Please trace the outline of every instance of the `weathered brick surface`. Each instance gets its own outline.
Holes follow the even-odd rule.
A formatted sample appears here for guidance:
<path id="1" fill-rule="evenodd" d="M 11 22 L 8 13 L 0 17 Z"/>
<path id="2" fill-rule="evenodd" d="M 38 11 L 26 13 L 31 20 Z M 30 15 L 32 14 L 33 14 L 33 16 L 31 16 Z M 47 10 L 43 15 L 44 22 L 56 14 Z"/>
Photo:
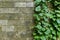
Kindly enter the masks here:
<path id="1" fill-rule="evenodd" d="M 34 0 L 0 0 L 1 1 L 9 1 L 13 2 L 11 1 L 16 2 L 20 2 L 18 1 L 23 2 L 32 2 Z"/>
<path id="2" fill-rule="evenodd" d="M 14 3 L 12 2 L 0 2 L 0 7 L 14 7 Z"/>
<path id="3" fill-rule="evenodd" d="M 33 12 L 34 14 L 33 9 L 34 5 L 33 0 L 0 0 L 0 40 L 32 40 L 32 32 L 31 27 L 33 27 Z"/>

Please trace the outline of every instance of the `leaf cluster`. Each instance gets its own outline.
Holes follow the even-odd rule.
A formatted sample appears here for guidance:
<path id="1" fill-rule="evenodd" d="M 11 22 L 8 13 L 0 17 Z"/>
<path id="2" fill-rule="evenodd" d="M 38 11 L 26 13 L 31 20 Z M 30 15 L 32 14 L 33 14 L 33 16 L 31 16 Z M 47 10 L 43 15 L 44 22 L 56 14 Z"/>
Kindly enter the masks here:
<path id="1" fill-rule="evenodd" d="M 35 27 L 33 28 L 34 29 L 33 36 L 34 37 L 34 40 L 56 40 L 57 37 L 59 37 L 59 34 L 60 34 L 60 1 L 59 0 L 53 0 L 53 1 L 52 0 L 36 0 L 34 2 L 35 3 L 35 8 L 34 11 L 35 11 L 34 18 L 35 18 Z M 48 7 L 49 5 L 47 5 L 47 2 L 52 4 L 51 6 L 53 7 L 51 8 L 52 10 L 49 9 L 49 7 Z M 53 1 L 55 1 L 53 2 Z"/>

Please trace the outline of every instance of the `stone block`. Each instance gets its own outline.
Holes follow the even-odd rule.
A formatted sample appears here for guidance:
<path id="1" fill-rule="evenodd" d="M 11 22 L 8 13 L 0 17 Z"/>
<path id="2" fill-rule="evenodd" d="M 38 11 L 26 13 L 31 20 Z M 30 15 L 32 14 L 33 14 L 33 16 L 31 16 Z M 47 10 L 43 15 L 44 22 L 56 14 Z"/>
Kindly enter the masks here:
<path id="1" fill-rule="evenodd" d="M 0 25 L 7 25 L 8 21 L 9 20 L 0 20 Z"/>
<path id="2" fill-rule="evenodd" d="M 18 25 L 20 26 L 15 26 L 15 31 L 19 33 L 20 33 L 27 30 L 28 29 L 24 26 Z"/>
<path id="3" fill-rule="evenodd" d="M 2 32 L 12 32 L 13 31 L 14 33 L 14 26 L 2 26 Z"/>
<path id="4" fill-rule="evenodd" d="M 5 3 L 5 1 L 12 2 L 31 2 L 35 0 L 0 0 L 0 1 L 4 1 Z"/>
<path id="5" fill-rule="evenodd" d="M 6 7 L 6 8 L 9 7 L 14 7 L 14 3 L 12 2 L 0 2 L 0 6 L 1 8 Z"/>
<path id="6" fill-rule="evenodd" d="M 20 2 L 18 1 L 23 2 L 26 0 L 0 0 L 0 1 L 4 1 L 13 2 Z"/>
<path id="7" fill-rule="evenodd" d="M 18 20 L 8 20 L 8 25 L 11 25 L 18 26 Z"/>
<path id="8" fill-rule="evenodd" d="M 26 2 L 16 2 L 14 5 L 14 7 L 26 7 Z"/>
<path id="9" fill-rule="evenodd" d="M 27 2 L 26 5 L 26 7 L 34 7 L 34 2 Z"/>
<path id="10" fill-rule="evenodd" d="M 33 9 L 35 8 L 30 8 L 26 7 L 28 8 L 20 8 L 21 12 L 26 15 L 26 13 L 30 13 L 33 14 L 34 13 Z"/>
<path id="11" fill-rule="evenodd" d="M 9 14 L 5 13 L 0 13 L 0 20 L 8 20 L 8 16 L 7 15 Z"/>
<path id="12" fill-rule="evenodd" d="M 33 2 L 33 0 L 24 0 L 27 2 Z"/>
<path id="13" fill-rule="evenodd" d="M 18 8 L 0 8 L 0 13 L 19 13 L 20 11 L 20 9 Z"/>
<path id="14" fill-rule="evenodd" d="M 21 15 L 20 15 L 17 13 L 0 13 L 0 20 L 12 20 L 19 19 Z"/>
<path id="15" fill-rule="evenodd" d="M 8 13 L 7 17 L 8 15 L 8 20 L 16 20 L 20 18 L 18 17 L 20 17 L 18 13 Z"/>
<path id="16" fill-rule="evenodd" d="M 15 2 L 14 7 L 34 7 L 34 3 L 32 2 Z"/>

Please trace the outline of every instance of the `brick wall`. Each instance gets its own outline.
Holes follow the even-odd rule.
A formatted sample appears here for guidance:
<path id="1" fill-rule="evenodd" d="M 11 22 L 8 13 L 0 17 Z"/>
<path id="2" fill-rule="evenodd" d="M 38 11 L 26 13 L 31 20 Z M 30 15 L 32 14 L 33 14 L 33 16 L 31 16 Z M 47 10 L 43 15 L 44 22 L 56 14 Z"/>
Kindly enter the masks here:
<path id="1" fill-rule="evenodd" d="M 34 14 L 33 10 L 34 4 L 33 5 L 33 0 L 0 0 L 0 40 L 32 40 L 32 33 L 31 28 L 33 25 L 33 12 Z"/>

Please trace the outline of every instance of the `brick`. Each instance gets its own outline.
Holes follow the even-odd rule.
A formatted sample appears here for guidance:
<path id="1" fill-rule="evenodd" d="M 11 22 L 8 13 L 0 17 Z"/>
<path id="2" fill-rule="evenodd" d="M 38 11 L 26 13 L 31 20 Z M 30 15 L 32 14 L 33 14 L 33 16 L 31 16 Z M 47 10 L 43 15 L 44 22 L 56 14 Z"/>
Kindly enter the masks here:
<path id="1" fill-rule="evenodd" d="M 26 7 L 34 7 L 34 3 L 32 2 L 27 2 L 26 5 Z"/>
<path id="2" fill-rule="evenodd" d="M 5 8 L 10 7 L 14 7 L 14 3 L 12 2 L 0 2 L 0 7 L 7 7 Z"/>
<path id="3" fill-rule="evenodd" d="M 34 0 L 0 0 L 1 1 L 9 1 L 13 2 L 11 1 L 16 2 L 20 2 L 18 1 L 23 2 L 32 2 Z"/>
<path id="4" fill-rule="evenodd" d="M 14 31 L 14 26 L 2 26 L 2 32 L 10 32 Z"/>
<path id="5" fill-rule="evenodd" d="M 26 2 L 16 2 L 14 7 L 26 7 Z"/>
<path id="6" fill-rule="evenodd" d="M 11 25 L 18 26 L 18 20 L 8 20 L 8 25 Z"/>
<path id="7" fill-rule="evenodd" d="M 32 2 L 15 2 L 14 7 L 34 7 L 34 3 Z"/>
<path id="8" fill-rule="evenodd" d="M 8 17 L 8 20 L 15 20 L 19 19 L 20 15 L 19 17 L 18 13 L 8 13 L 7 17 L 8 15 L 7 19 Z"/>
<path id="9" fill-rule="evenodd" d="M 20 9 L 16 8 L 0 8 L 0 13 L 19 13 Z"/>
<path id="10" fill-rule="evenodd" d="M 26 0 L 26 2 L 33 2 L 33 0 Z"/>
<path id="11" fill-rule="evenodd" d="M 33 14 L 34 13 L 33 9 L 35 8 L 25 7 L 27 8 L 21 8 L 19 9 L 23 12 L 21 13 L 27 14 L 25 13 L 29 13 Z"/>
<path id="12" fill-rule="evenodd" d="M 24 26 L 18 25 L 20 26 L 15 26 L 15 31 L 18 31 L 18 35 L 19 34 L 22 32 L 27 30 L 25 26 Z"/>
<path id="13" fill-rule="evenodd" d="M 0 13 L 0 20 L 15 20 L 20 18 L 20 15 L 17 13 Z"/>
<path id="14" fill-rule="evenodd" d="M 0 13 L 0 20 L 7 20 L 8 18 L 7 13 Z"/>
<path id="15" fill-rule="evenodd" d="M 0 20 L 0 24 L 3 25 L 7 25 L 8 21 L 9 20 Z"/>
<path id="16" fill-rule="evenodd" d="M 26 0 L 0 0 L 1 1 L 8 1 L 13 2 L 11 1 L 15 2 L 19 1 L 18 2 L 20 1 L 21 2 Z"/>

